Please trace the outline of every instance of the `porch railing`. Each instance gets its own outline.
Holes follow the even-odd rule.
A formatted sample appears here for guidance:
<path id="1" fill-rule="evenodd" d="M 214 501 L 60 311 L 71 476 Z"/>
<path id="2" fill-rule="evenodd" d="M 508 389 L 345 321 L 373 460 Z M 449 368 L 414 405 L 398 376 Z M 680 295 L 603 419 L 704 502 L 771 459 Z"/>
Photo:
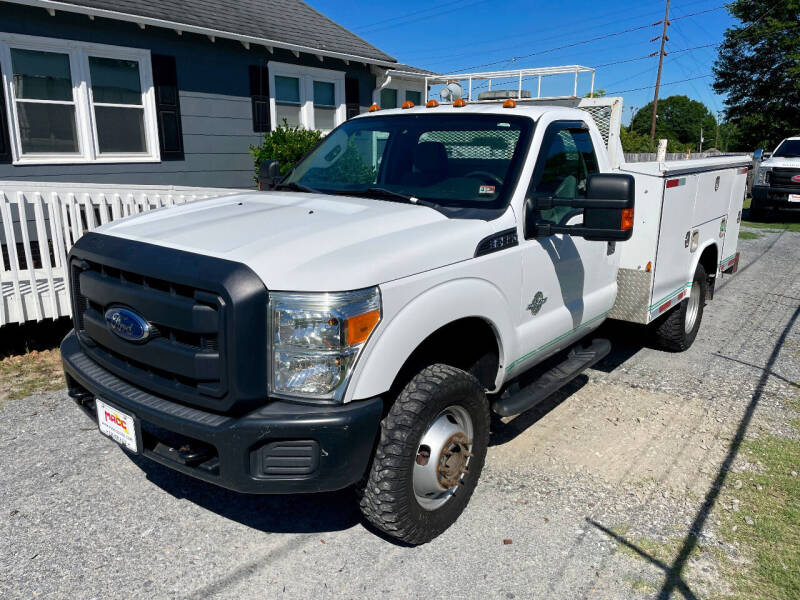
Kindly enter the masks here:
<path id="1" fill-rule="evenodd" d="M 242 190 L 169 186 L 127 186 L 95 184 L 40 183 L 0 181 L 0 326 L 35 320 L 54 319 L 71 314 L 66 264 L 70 248 L 85 232 L 116 219 L 159 208 L 232 193 Z"/>

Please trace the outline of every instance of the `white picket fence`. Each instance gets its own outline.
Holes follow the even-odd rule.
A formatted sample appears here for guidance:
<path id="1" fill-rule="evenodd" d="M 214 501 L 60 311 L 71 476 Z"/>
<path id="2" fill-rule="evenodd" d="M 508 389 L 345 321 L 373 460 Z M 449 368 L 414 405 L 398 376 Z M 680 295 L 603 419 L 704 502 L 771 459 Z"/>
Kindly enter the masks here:
<path id="1" fill-rule="evenodd" d="M 67 256 L 72 246 L 84 233 L 113 220 L 154 209 L 232 193 L 245 190 L 167 186 L 136 186 L 0 181 L 0 322 L 0 326 L 35 320 L 54 319 L 71 314 L 67 276 Z"/>

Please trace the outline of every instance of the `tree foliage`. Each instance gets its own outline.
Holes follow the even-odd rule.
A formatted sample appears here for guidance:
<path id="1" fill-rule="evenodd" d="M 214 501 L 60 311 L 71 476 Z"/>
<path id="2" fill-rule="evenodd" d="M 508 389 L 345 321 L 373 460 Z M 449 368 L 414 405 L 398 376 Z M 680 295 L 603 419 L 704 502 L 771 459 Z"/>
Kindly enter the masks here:
<path id="1" fill-rule="evenodd" d="M 658 116 L 656 124 L 656 139 L 666 138 L 668 142 L 668 152 L 682 152 L 688 149 L 698 150 L 701 132 L 710 145 L 713 141 L 716 129 L 716 120 L 713 115 L 703 103 L 682 95 L 674 95 L 660 100 L 658 104 Z M 630 132 L 649 138 L 650 134 L 653 104 L 652 101 L 638 110 L 631 121 Z"/>
<path id="2" fill-rule="evenodd" d="M 727 8 L 740 23 L 726 31 L 714 68 L 715 81 L 712 86 L 717 93 L 726 94 L 726 116 L 738 129 L 739 145 L 749 149 L 759 147 L 774 148 L 780 140 L 790 135 L 800 133 L 800 0 L 734 0 Z"/>
<path id="3" fill-rule="evenodd" d="M 280 171 L 282 175 L 288 173 L 300 159 L 312 149 L 322 139 L 322 132 L 289 126 L 285 118 L 283 123 L 274 130 L 265 134 L 264 139 L 260 145 L 250 145 L 250 154 L 254 157 L 255 169 L 254 181 L 257 180 L 259 165 L 264 161 L 277 159 L 280 163 Z"/>

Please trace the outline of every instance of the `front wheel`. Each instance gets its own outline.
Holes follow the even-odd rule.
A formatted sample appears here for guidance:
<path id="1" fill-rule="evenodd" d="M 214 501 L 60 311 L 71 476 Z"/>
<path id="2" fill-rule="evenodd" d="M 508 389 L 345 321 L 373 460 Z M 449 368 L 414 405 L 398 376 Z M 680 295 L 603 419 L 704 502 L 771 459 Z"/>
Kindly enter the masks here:
<path id="1" fill-rule="evenodd" d="M 447 365 L 437 364 L 423 369 L 405 387 L 381 424 L 381 433 L 367 480 L 361 493 L 360 508 L 366 519 L 386 534 L 410 544 L 426 543 L 440 534 L 456 521 L 466 506 L 478 482 L 488 447 L 490 418 L 487 398 L 478 380 L 462 370 Z"/>
<path id="2" fill-rule="evenodd" d="M 656 341 L 660 347 L 666 350 L 676 352 L 687 350 L 693 343 L 699 330 L 703 314 L 708 285 L 706 273 L 702 265 L 698 265 L 691 286 L 689 297 L 671 310 L 655 327 L 655 335 Z"/>

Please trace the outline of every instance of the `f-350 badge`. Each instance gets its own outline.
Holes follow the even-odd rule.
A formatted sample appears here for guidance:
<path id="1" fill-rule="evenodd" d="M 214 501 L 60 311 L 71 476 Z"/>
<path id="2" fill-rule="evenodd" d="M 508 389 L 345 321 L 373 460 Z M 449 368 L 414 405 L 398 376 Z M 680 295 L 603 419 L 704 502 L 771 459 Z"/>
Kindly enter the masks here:
<path id="1" fill-rule="evenodd" d="M 535 295 L 531 303 L 527 306 L 527 310 L 529 310 L 534 317 L 541 309 L 544 304 L 547 300 L 547 298 L 543 296 L 542 292 L 538 291 Z"/>

